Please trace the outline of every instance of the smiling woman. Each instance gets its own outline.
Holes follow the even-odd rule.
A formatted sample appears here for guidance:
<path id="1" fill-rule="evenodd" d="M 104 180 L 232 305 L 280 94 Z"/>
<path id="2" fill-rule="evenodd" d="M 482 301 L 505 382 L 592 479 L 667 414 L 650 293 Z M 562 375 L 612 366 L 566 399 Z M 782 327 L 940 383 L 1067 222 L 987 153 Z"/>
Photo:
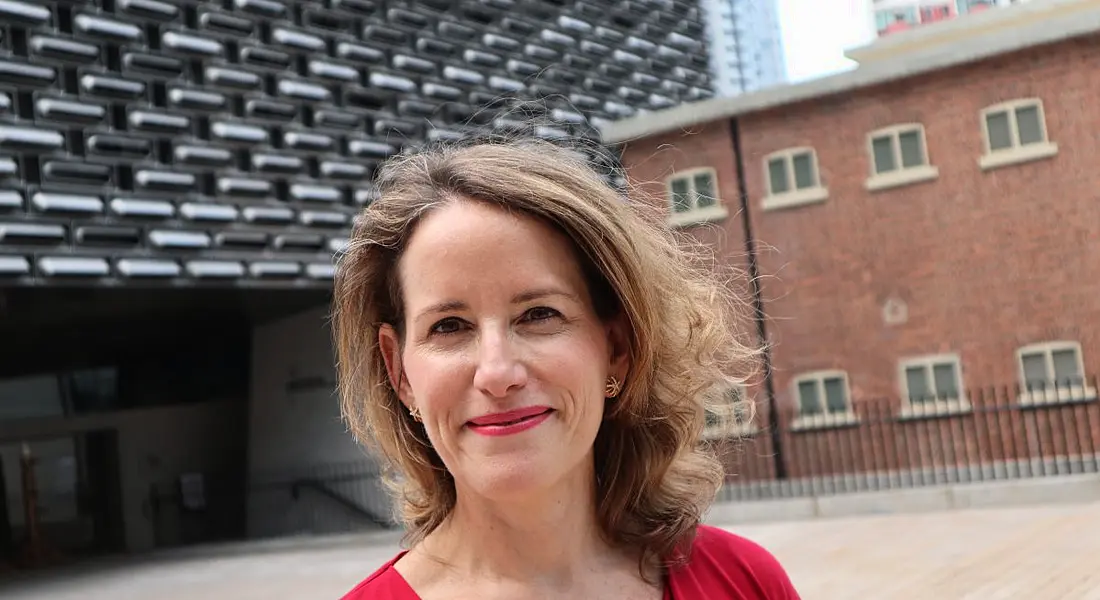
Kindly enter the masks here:
<path id="1" fill-rule="evenodd" d="M 567 149 L 545 142 L 514 138 L 432 147 L 395 157 L 379 171 L 379 198 L 361 214 L 337 273 L 334 315 L 343 413 L 358 440 L 376 450 L 390 468 L 409 547 L 350 592 L 346 599 L 525 598 L 798 598 L 786 575 L 771 555 L 748 540 L 699 524 L 724 476 L 720 463 L 701 439 L 708 403 L 720 402 L 753 351 L 739 343 L 729 293 L 656 216 L 646 216 Z"/>

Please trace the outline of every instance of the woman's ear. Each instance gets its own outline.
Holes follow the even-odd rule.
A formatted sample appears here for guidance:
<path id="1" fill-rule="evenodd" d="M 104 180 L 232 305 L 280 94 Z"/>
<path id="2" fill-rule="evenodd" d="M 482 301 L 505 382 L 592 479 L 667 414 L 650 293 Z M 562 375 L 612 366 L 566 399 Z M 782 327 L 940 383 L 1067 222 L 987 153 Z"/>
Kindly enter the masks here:
<path id="1" fill-rule="evenodd" d="M 605 327 L 607 334 L 609 355 L 608 374 L 615 377 L 621 382 L 625 382 L 631 366 L 631 352 L 630 335 L 628 321 L 621 311 L 608 322 Z"/>
<path id="2" fill-rule="evenodd" d="M 389 381 L 402 403 L 408 408 L 412 408 L 412 393 L 406 377 L 404 377 L 401 351 L 402 343 L 396 330 L 391 324 L 384 324 L 379 328 L 378 337 L 380 350 L 383 356 Z"/>

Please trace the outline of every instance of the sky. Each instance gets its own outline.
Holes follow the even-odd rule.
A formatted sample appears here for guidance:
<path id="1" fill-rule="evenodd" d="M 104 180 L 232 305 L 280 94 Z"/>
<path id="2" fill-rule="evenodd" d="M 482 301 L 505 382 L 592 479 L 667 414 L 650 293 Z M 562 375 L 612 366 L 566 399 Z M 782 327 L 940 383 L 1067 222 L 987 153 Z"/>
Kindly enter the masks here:
<path id="1" fill-rule="evenodd" d="M 837 73 L 854 67 L 855 63 L 844 57 L 844 51 L 870 42 L 875 37 L 869 14 L 869 0 L 778 0 L 783 41 L 787 62 L 789 81 L 794 83 Z"/>

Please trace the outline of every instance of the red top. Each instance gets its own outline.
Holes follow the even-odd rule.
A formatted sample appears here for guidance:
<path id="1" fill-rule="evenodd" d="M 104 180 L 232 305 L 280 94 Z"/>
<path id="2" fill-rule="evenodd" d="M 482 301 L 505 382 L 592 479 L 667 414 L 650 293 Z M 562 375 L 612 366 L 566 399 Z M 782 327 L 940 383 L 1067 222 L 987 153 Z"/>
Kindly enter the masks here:
<path id="1" fill-rule="evenodd" d="M 692 551 L 690 563 L 669 573 L 668 582 L 664 595 L 665 600 L 725 599 L 734 600 L 801 600 L 784 569 L 769 552 L 757 544 L 721 529 L 703 525 L 699 527 Z M 404 553 L 403 551 L 345 595 L 341 600 L 421 600 L 393 566 Z"/>

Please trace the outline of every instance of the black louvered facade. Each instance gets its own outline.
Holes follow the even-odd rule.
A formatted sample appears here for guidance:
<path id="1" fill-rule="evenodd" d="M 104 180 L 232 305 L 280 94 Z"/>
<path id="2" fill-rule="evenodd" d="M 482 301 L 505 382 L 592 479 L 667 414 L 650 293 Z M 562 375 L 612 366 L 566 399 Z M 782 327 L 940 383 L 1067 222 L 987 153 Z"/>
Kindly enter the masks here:
<path id="1" fill-rule="evenodd" d="M 549 123 L 535 133 L 546 137 L 593 136 L 595 123 L 710 96 L 699 8 L 688 0 L 417 0 L 215 0 L 0 0 L 0 286 L 52 284 L 101 285 L 155 284 L 269 287 L 323 287 L 331 284 L 333 255 L 342 249 L 352 215 L 374 196 L 369 182 L 375 165 L 406 142 L 457 136 L 474 127 L 512 128 L 505 98 L 537 102 Z"/>

